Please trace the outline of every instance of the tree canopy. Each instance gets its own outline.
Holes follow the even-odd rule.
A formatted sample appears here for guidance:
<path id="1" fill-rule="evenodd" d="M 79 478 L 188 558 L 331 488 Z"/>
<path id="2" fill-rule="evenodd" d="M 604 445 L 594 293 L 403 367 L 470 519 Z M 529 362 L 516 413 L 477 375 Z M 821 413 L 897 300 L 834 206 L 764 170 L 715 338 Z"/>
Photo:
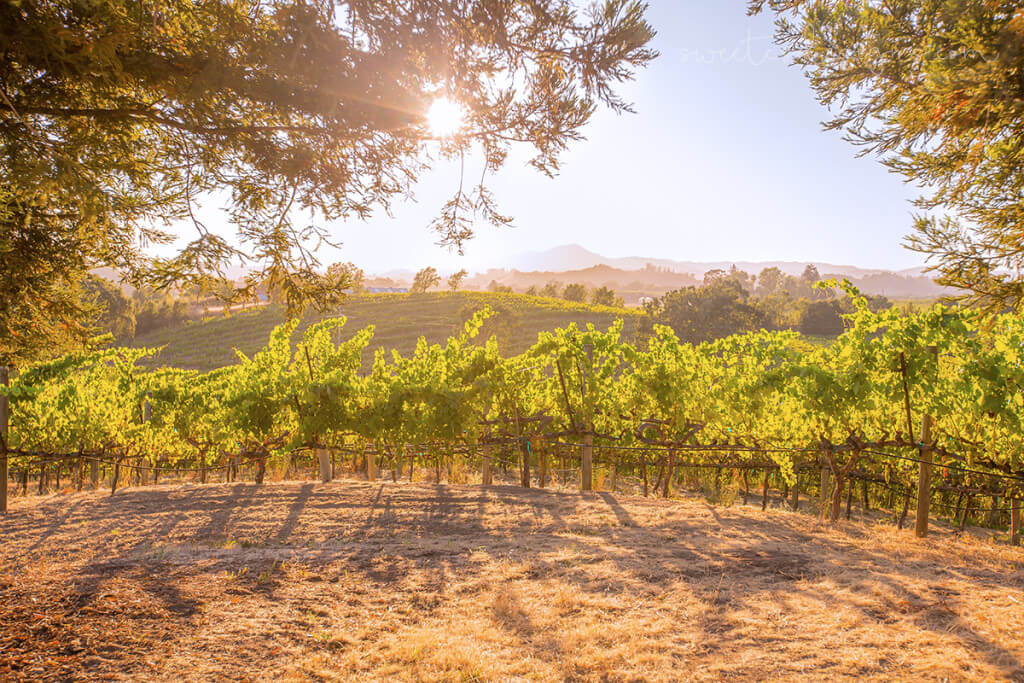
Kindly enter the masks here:
<path id="1" fill-rule="evenodd" d="M 429 266 L 422 269 L 415 274 L 413 282 L 410 291 L 416 293 L 423 293 L 436 286 L 441 282 L 441 278 L 435 267 Z"/>
<path id="2" fill-rule="evenodd" d="M 1020 307 L 1024 299 L 1024 166 L 1019 162 L 1024 151 L 1024 9 L 1019 0 L 885 0 L 751 0 L 751 11 L 773 10 L 777 16 L 777 40 L 806 73 L 820 101 L 836 112 L 825 128 L 840 131 L 865 154 L 877 154 L 887 166 L 923 189 L 914 231 L 907 245 L 931 257 L 939 283 L 965 290 L 964 299 L 993 308 Z"/>
<path id="3" fill-rule="evenodd" d="M 409 196 L 420 174 L 438 160 L 460 158 L 475 150 L 483 161 L 459 187 L 432 224 L 442 243 L 458 247 L 471 236 L 475 219 L 506 224 L 486 186 L 487 176 L 502 165 L 515 142 L 533 147 L 532 166 L 554 175 L 562 152 L 575 141 L 598 106 L 629 110 L 614 88 L 656 55 L 646 46 L 654 34 L 645 19 L 646 4 L 635 0 L 606 0 L 584 7 L 570 0 L 471 0 L 432 2 L 397 0 L 262 0 L 129 1 L 22 0 L 0 3 L 0 234 L 0 255 L 7 271 L 0 280 L 0 355 L 9 362 L 38 354 L 38 338 L 57 338 L 39 326 L 53 320 L 61 335 L 80 338 L 83 307 L 73 294 L 87 270 L 102 265 L 114 266 L 134 282 L 160 286 L 208 283 L 233 259 L 256 267 L 240 297 L 266 286 L 294 306 L 339 288 L 316 277 L 315 247 L 334 238 L 325 226 L 333 220 L 362 219 Z M 459 104 L 466 119 L 456 134 L 433 141 L 424 115 L 439 97 Z M 225 238 L 198 219 L 197 202 L 226 197 L 237 238 Z M 170 257 L 150 258 L 146 248 L 175 241 L 169 227 L 183 221 L 194 224 L 195 237 Z"/>

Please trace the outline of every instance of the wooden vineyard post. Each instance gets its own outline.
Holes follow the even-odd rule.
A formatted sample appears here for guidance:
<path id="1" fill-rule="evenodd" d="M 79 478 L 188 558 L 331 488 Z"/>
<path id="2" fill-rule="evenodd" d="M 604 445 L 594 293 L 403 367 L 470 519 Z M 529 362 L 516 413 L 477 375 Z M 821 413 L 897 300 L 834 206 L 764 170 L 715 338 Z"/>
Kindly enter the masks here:
<path id="1" fill-rule="evenodd" d="M 90 478 L 93 491 L 98 488 L 100 476 L 100 462 L 94 455 L 90 460 Z"/>
<path id="2" fill-rule="evenodd" d="M 928 521 L 931 491 L 931 484 L 933 453 L 930 443 L 933 419 L 931 415 L 925 414 L 922 418 L 922 423 L 920 437 L 919 458 L 921 461 L 919 466 L 918 493 L 915 533 L 918 538 L 925 538 L 928 533 Z M 936 372 L 938 372 L 938 347 L 932 346 L 929 350 L 934 354 L 936 363 Z"/>
<path id="3" fill-rule="evenodd" d="M 643 486 L 643 496 L 646 498 L 649 494 L 648 470 L 647 466 L 646 457 L 643 453 L 640 456 L 640 462 Z"/>
<path id="4" fill-rule="evenodd" d="M 1010 512 L 1010 544 L 1014 546 L 1021 546 L 1021 533 L 1022 511 L 1024 508 L 1024 499 L 1016 496 L 1010 498 L 1011 503 Z"/>
<path id="5" fill-rule="evenodd" d="M 327 483 L 331 481 L 331 460 L 327 449 L 322 447 L 316 449 L 318 461 L 320 478 L 322 483 Z"/>
<path id="6" fill-rule="evenodd" d="M 6 514 L 8 510 L 8 482 L 9 472 L 7 444 L 9 436 L 9 405 L 7 396 L 3 394 L 0 398 L 0 513 Z M 9 372 L 6 365 L 0 365 L 0 385 L 8 386 L 9 380 Z"/>
<path id="7" fill-rule="evenodd" d="M 928 521 L 931 491 L 931 482 L 933 453 L 928 443 L 931 438 L 932 416 L 925 414 L 922 418 L 922 422 L 920 438 L 922 444 L 919 448 L 919 457 L 921 461 L 919 465 L 917 512 L 916 516 L 915 535 L 920 538 L 926 537 L 928 533 Z"/>
<path id="8" fill-rule="evenodd" d="M 586 421 L 581 450 L 581 482 L 580 487 L 581 491 L 592 491 L 593 443 L 593 425 L 586 408 L 586 371 L 582 373 L 583 414 Z M 593 354 L 593 344 L 586 344 L 583 349 L 589 361 L 592 362 Z"/>
<path id="9" fill-rule="evenodd" d="M 538 486 L 541 488 L 545 488 L 547 484 L 548 472 L 548 455 L 546 447 L 542 446 L 538 451 Z"/>
<path id="10" fill-rule="evenodd" d="M 617 456 L 613 456 L 610 460 L 609 467 L 608 490 L 615 492 L 617 487 L 617 480 L 618 458 Z"/>
<path id="11" fill-rule="evenodd" d="M 519 410 L 517 404 L 513 403 L 517 439 L 520 456 L 520 483 L 523 488 L 530 488 L 530 481 L 531 477 L 530 466 L 530 448 L 528 443 L 523 437 Z"/>
<path id="12" fill-rule="evenodd" d="M 791 507 L 794 511 L 798 510 L 799 504 L 799 470 L 794 467 L 794 475 L 795 477 L 791 492 Z"/>
<path id="13" fill-rule="evenodd" d="M 593 450 L 593 434 L 588 430 L 583 436 L 582 440 L 581 455 L 581 482 L 580 487 L 581 491 L 592 491 L 592 472 Z"/>
<path id="14" fill-rule="evenodd" d="M 823 522 L 831 498 L 830 479 L 830 469 L 827 463 L 821 464 L 820 479 L 820 518 Z"/>
<path id="15" fill-rule="evenodd" d="M 481 484 L 484 486 L 488 486 L 492 485 L 491 456 L 491 448 L 488 446 L 484 446 L 482 450 L 481 465 Z"/>
<path id="16" fill-rule="evenodd" d="M 768 498 L 770 474 L 770 469 L 765 468 L 763 481 L 762 484 L 762 501 L 761 506 L 762 512 L 766 510 L 768 503 Z"/>
<path id="17" fill-rule="evenodd" d="M 143 486 L 148 485 L 148 476 L 149 472 L 147 467 L 145 455 L 140 455 L 139 460 L 139 466 L 137 470 L 139 484 Z M 148 423 L 151 419 L 150 393 L 148 391 L 146 397 L 143 401 L 142 412 L 142 419 L 143 423 Z"/>

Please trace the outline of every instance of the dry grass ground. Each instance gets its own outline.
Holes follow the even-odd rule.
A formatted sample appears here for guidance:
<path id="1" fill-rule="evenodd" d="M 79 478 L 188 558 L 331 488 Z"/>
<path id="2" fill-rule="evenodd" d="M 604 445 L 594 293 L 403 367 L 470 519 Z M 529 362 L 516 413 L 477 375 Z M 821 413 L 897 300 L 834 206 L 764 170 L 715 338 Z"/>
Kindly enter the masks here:
<path id="1" fill-rule="evenodd" d="M 696 499 L 665 501 L 595 493 L 341 481 L 325 485 L 310 483 L 185 485 L 18 500 L 0 529 L 0 680 L 173 680 L 177 681 L 312 680 L 600 680 L 619 681 L 852 679 L 863 680 L 1024 680 L 1024 551 L 947 533 L 919 542 L 911 533 L 873 522 L 844 523 L 839 529 L 818 526 L 810 515 L 752 507 L 714 508 Z"/>

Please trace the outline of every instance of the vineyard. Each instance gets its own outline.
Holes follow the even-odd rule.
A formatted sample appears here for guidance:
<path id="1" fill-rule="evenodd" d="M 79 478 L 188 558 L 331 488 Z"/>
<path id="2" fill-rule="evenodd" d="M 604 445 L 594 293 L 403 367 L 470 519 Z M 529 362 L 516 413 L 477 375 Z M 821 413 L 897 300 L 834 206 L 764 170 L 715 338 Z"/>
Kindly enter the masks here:
<path id="1" fill-rule="evenodd" d="M 358 329 L 373 324 L 375 332 L 364 353 L 364 360 L 370 360 L 378 349 L 413 353 L 418 338 L 422 336 L 430 343 L 442 343 L 462 326 L 469 314 L 488 305 L 500 314 L 491 317 L 490 325 L 500 335 L 499 346 L 505 355 L 523 353 L 535 343 L 538 333 L 575 322 L 582 327 L 589 323 L 605 328 L 617 319 L 624 320 L 623 334 L 631 336 L 641 313 L 639 309 L 613 308 L 520 294 L 459 291 L 410 294 L 398 293 L 370 293 L 350 295 L 339 310 L 325 314 L 309 311 L 298 324 L 296 333 L 301 334 L 311 325 L 333 316 L 344 315 L 348 325 L 337 332 L 336 340 L 348 340 Z M 138 335 L 131 345 L 161 349 L 158 356 L 141 360 L 144 366 L 164 365 L 206 371 L 236 362 L 235 348 L 251 355 L 264 345 L 272 329 L 286 321 L 285 311 L 278 306 L 268 305 L 255 310 L 235 312 L 228 316 L 219 315 Z"/>
<path id="2" fill-rule="evenodd" d="M 1022 571 L 1018 541 L 1024 474 L 1020 453 L 1022 320 L 1006 315 L 987 325 L 970 311 L 938 307 L 911 316 L 860 309 L 839 341 L 822 347 L 789 332 L 738 336 L 699 346 L 681 344 L 667 327 L 640 342 L 626 341 L 620 322 L 605 330 L 572 325 L 540 334 L 531 349 L 510 358 L 479 334 L 490 311 L 482 310 L 442 346 L 422 340 L 410 355 L 378 350 L 364 363 L 373 327 L 342 336 L 343 318 L 320 321 L 299 332 L 294 321 L 274 328 L 264 349 L 210 372 L 144 366 L 154 349 L 99 349 L 26 368 L 3 389 L 11 407 L 5 453 L 12 500 L 0 527 L 0 678 L 14 680 L 639 680 L 860 679 L 1021 679 Z M 927 542 L 898 529 L 910 523 Z"/>
<path id="3" fill-rule="evenodd" d="M 571 480 L 583 490 L 619 488 L 632 481 L 646 495 L 669 496 L 684 480 L 701 483 L 711 497 L 759 487 L 766 504 L 770 487 L 784 490 L 798 508 L 800 491 L 819 497 L 822 516 L 838 521 L 843 503 L 890 509 L 899 527 L 915 512 L 918 534 L 925 535 L 929 516 L 1005 529 L 1011 542 L 1018 542 L 1024 479 L 1020 423 L 1024 417 L 1024 320 L 1006 315 L 987 323 L 970 311 L 939 306 L 907 316 L 891 310 L 873 314 L 863 305 L 837 343 L 817 347 L 791 332 L 746 334 L 698 346 L 680 344 L 670 329 L 661 326 L 643 343 L 624 342 L 621 321 L 604 330 L 571 326 L 540 334 L 531 349 L 511 358 L 499 353 L 495 341 L 477 339 L 490 311 L 482 310 L 443 345 L 421 341 L 409 356 L 377 350 L 368 369 L 362 357 L 375 332 L 371 325 L 342 340 L 343 317 L 311 324 L 293 345 L 296 322 L 276 327 L 264 349 L 211 372 L 139 367 L 154 349 L 105 349 L 66 357 L 26 369 L 4 390 L 10 401 L 10 432 L 5 448 L 12 485 L 27 494 L 31 478 L 42 492 L 51 482 L 108 483 L 111 488 L 190 473 L 200 481 L 249 479 L 263 484 L 268 467 L 314 467 L 327 482 L 340 459 L 349 458 L 371 480 L 384 476 L 396 481 L 427 468 L 435 481 L 491 483 L 493 468 L 513 469 L 524 488 Z"/>

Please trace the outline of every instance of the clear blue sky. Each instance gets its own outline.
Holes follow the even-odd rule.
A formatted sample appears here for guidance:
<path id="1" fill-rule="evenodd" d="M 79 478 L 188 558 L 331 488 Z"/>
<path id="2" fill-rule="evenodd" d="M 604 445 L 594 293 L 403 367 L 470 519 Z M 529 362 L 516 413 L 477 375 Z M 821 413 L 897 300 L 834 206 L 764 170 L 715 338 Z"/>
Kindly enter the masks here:
<path id="1" fill-rule="evenodd" d="M 901 239 L 910 229 L 914 190 L 871 158 L 856 158 L 855 149 L 836 134 L 823 132 L 820 124 L 829 113 L 817 103 L 804 77 L 772 43 L 773 24 L 767 16 L 747 18 L 745 0 L 651 0 L 650 20 L 658 32 L 655 44 L 662 56 L 621 90 L 638 111 L 634 116 L 600 112 L 586 130 L 587 140 L 577 143 L 565 157 L 561 175 L 552 181 L 525 166 L 525 155 L 514 155 L 491 183 L 503 211 L 515 217 L 515 228 L 499 230 L 483 224 L 462 258 L 438 246 L 427 224 L 458 185 L 454 168 L 438 168 L 419 183 L 416 202 L 395 207 L 394 216 L 333 225 L 333 233 L 345 244 L 340 252 L 324 255 L 325 261 L 350 260 L 372 272 L 436 265 L 447 271 L 465 267 L 471 271 L 500 264 L 508 256 L 574 242 L 606 256 L 651 256 L 684 260 L 802 260 L 896 269 L 922 265 L 922 257 L 901 247 Z"/>

